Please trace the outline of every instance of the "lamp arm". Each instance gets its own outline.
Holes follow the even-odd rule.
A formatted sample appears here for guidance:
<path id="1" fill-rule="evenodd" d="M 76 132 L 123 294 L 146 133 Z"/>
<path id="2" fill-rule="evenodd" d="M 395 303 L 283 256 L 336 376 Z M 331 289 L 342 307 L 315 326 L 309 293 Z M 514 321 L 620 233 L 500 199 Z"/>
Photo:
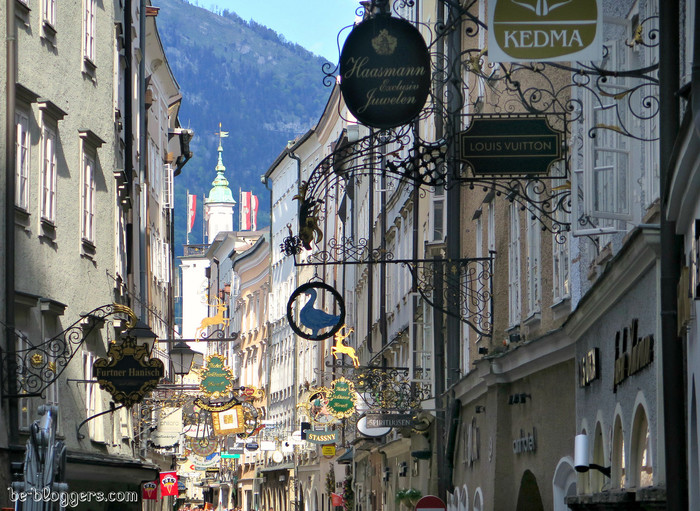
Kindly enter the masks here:
<path id="1" fill-rule="evenodd" d="M 78 440 L 82 440 L 86 437 L 82 433 L 81 435 L 80 430 L 84 424 L 95 418 L 108 413 L 112 413 L 120 409 L 125 407 L 126 405 L 122 404 L 115 407 L 113 402 L 110 402 L 110 409 L 96 414 L 91 416 L 87 418 L 78 425 L 76 429 L 76 435 Z"/>
<path id="2" fill-rule="evenodd" d="M 594 469 L 599 471 L 607 477 L 610 478 L 611 476 L 611 468 L 610 466 L 606 467 L 592 463 L 588 465 L 590 469 Z"/>

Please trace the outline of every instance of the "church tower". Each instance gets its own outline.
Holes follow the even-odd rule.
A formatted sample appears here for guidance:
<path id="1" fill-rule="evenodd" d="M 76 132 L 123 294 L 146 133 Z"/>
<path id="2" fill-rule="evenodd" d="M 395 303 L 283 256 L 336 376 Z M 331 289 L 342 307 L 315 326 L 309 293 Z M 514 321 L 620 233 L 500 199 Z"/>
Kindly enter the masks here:
<path id="1" fill-rule="evenodd" d="M 222 157 L 223 150 L 222 143 L 222 139 L 228 136 L 228 132 L 222 132 L 220 123 L 219 130 L 218 162 L 215 168 L 217 175 L 212 183 L 212 187 L 207 198 L 204 200 L 204 217 L 207 222 L 207 243 L 211 244 L 219 232 L 226 232 L 233 231 L 233 210 L 236 203 L 233 197 L 228 181 L 224 175 L 225 169 Z"/>

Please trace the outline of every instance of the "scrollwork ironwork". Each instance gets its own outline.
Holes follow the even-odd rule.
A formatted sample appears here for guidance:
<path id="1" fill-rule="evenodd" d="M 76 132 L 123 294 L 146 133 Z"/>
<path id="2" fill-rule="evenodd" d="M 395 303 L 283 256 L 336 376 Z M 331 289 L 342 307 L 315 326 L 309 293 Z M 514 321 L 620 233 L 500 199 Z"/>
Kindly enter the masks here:
<path id="1" fill-rule="evenodd" d="M 14 358 L 3 357 L 5 382 L 3 380 L 4 395 L 8 397 L 9 382 L 7 378 L 16 377 L 16 385 L 17 395 L 9 397 L 20 397 L 43 396 L 46 389 L 58 379 L 89 335 L 94 331 L 102 327 L 103 323 L 108 317 L 119 314 L 126 314 L 129 319 L 128 325 L 132 325 L 135 316 L 128 307 L 118 304 L 109 304 L 98 307 L 87 313 L 59 334 L 41 343 L 34 345 L 28 337 L 20 332 L 16 333 L 17 345 Z"/>

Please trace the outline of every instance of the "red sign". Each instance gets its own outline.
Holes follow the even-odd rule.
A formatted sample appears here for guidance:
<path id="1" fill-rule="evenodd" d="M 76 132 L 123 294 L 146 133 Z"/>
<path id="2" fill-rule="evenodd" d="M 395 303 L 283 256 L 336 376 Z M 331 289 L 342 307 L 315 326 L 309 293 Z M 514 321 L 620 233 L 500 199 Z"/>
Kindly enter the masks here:
<path id="1" fill-rule="evenodd" d="M 415 511 L 446 511 L 446 504 L 439 498 L 435 496 L 430 495 L 421 498 L 417 503 L 415 507 Z"/>
<path id="2" fill-rule="evenodd" d="M 157 500 L 157 482 L 155 481 L 143 483 L 142 488 L 142 500 Z"/>
<path id="3" fill-rule="evenodd" d="M 337 507 L 339 507 L 344 505 L 344 498 L 342 495 L 335 493 L 331 493 L 332 506 Z"/>
<path id="4" fill-rule="evenodd" d="M 176 472 L 160 472 L 161 496 L 178 496 L 178 477 Z"/>

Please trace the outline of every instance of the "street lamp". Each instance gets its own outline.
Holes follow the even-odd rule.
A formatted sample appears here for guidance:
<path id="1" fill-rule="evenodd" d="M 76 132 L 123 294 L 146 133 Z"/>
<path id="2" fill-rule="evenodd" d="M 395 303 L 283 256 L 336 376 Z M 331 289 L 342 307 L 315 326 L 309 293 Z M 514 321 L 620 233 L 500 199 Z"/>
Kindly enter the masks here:
<path id="1" fill-rule="evenodd" d="M 146 346 L 150 355 L 153 348 L 157 335 L 151 330 L 149 326 L 140 319 L 139 319 L 134 327 L 125 331 L 121 335 L 122 339 L 124 340 L 128 338 L 135 340 L 137 346 L 141 344 Z"/>
<path id="2" fill-rule="evenodd" d="M 189 373 L 195 356 L 196 352 L 189 347 L 186 343 L 181 341 L 170 349 L 170 357 L 173 364 L 173 372 L 177 375 L 183 376 Z"/>

